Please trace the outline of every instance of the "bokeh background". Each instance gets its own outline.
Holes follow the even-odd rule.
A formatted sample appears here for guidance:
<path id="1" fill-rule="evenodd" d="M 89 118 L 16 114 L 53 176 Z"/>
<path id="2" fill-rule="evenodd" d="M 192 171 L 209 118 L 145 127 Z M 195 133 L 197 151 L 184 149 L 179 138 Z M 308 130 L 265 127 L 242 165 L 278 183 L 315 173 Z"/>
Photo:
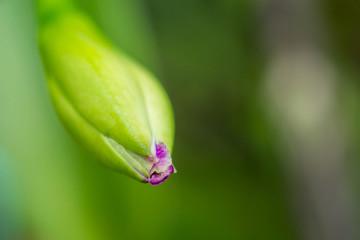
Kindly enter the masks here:
<path id="1" fill-rule="evenodd" d="M 35 0 L 0 0 L 0 240 L 164 240 L 205 239 L 230 240 L 359 239 L 360 171 L 359 157 L 360 123 L 360 3 L 348 0 L 78 0 L 78 4 L 90 15 L 115 44 L 156 74 L 164 85 L 172 101 L 176 118 L 176 135 L 173 159 L 178 172 L 162 185 L 155 187 L 137 182 L 104 167 L 96 162 L 71 139 L 61 125 L 52 108 L 37 47 L 37 16 Z"/>

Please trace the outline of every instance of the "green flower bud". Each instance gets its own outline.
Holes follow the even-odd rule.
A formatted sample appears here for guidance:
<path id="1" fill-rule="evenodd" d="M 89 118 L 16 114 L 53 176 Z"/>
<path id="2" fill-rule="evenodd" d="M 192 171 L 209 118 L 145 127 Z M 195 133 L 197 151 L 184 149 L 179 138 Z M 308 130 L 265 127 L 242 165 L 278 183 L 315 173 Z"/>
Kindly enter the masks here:
<path id="1" fill-rule="evenodd" d="M 51 96 L 56 110 L 63 123 L 71 134 L 98 159 L 115 169 L 141 181 L 157 185 L 167 179 L 169 175 L 175 171 L 170 156 L 173 147 L 174 131 L 174 124 L 172 108 L 168 96 L 160 84 L 153 75 L 115 48 L 99 31 L 87 16 L 71 8 L 60 8 L 57 12 L 51 7 L 52 11 L 46 11 L 41 17 L 41 22 L 39 30 L 39 38 L 41 53 L 46 72 Z"/>

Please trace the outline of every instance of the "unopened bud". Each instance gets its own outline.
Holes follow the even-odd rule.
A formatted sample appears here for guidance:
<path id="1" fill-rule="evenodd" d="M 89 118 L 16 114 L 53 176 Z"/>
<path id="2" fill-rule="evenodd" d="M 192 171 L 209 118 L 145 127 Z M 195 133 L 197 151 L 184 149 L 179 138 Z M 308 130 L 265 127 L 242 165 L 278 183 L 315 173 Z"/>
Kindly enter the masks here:
<path id="1" fill-rule="evenodd" d="M 98 159 L 110 166 L 139 180 L 156 185 L 166 180 L 175 170 L 172 164 L 171 153 L 173 145 L 174 133 L 174 124 L 172 108 L 168 97 L 161 85 L 150 73 L 119 51 L 106 39 L 86 16 L 74 10 L 54 12 L 40 26 L 40 47 L 49 85 L 52 100 L 59 116 L 70 133 Z"/>

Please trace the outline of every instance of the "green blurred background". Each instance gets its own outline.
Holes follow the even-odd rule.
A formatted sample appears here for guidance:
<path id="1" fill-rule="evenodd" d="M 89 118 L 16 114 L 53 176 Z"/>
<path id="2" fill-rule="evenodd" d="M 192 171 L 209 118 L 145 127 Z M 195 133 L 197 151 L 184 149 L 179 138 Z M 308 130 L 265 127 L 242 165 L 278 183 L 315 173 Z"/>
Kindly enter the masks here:
<path id="1" fill-rule="evenodd" d="M 98 164 L 71 139 L 60 124 L 52 108 L 37 47 L 37 17 L 35 0 L 0 0 L 0 240 L 66 240 L 207 239 L 281 240 L 290 239 L 360 239 L 358 231 L 360 180 L 359 176 L 360 102 L 359 68 L 360 56 L 360 4 L 355 1 L 267 0 L 77 0 L 78 4 L 90 15 L 115 44 L 156 74 L 168 92 L 174 107 L 176 123 L 176 135 L 173 160 L 178 172 L 162 185 L 155 187 L 132 180 Z"/>

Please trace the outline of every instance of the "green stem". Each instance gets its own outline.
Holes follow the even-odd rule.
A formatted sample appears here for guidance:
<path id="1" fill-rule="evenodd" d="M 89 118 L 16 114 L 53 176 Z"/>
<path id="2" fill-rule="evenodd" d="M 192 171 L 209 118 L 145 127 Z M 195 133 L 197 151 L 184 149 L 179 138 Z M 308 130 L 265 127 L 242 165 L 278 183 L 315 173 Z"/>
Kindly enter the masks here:
<path id="1" fill-rule="evenodd" d="M 37 0 L 37 5 L 39 20 L 40 25 L 46 24 L 48 22 L 55 17 L 63 13 L 76 9 L 74 2 L 71 0 Z"/>

